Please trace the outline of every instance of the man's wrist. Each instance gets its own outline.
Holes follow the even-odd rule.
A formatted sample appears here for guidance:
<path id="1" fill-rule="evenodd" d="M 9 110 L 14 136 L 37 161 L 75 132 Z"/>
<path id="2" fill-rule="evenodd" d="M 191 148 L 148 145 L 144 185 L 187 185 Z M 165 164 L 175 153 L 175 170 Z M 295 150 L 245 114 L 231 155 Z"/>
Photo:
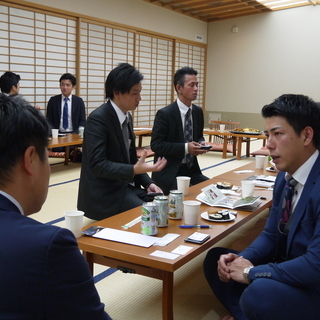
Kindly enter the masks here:
<path id="1" fill-rule="evenodd" d="M 253 268 L 253 266 L 248 266 L 244 268 L 243 272 L 243 276 L 246 281 L 248 284 L 252 283 L 252 281 L 249 277 L 249 273 L 251 268 Z"/>

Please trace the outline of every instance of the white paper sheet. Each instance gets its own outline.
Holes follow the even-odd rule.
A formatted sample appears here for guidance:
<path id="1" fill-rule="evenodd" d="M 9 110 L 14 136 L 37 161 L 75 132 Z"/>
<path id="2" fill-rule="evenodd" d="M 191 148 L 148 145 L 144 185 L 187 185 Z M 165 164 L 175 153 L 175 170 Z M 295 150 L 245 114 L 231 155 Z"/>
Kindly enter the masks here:
<path id="1" fill-rule="evenodd" d="M 159 237 L 151 236 L 120 230 L 109 228 L 106 228 L 92 236 L 94 237 L 107 240 L 119 242 L 138 246 L 145 247 L 149 247 L 151 246 L 160 239 Z"/>

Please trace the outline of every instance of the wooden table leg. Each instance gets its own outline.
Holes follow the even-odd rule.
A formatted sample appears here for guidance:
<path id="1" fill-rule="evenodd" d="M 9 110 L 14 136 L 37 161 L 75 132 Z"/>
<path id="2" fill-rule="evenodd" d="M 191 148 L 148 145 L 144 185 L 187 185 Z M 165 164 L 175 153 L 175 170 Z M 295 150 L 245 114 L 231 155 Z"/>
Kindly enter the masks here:
<path id="1" fill-rule="evenodd" d="M 162 316 L 163 320 L 173 320 L 173 272 L 169 272 L 165 271 L 163 273 L 163 280 L 162 301 Z"/>
<path id="2" fill-rule="evenodd" d="M 237 137 L 238 140 L 237 145 L 237 160 L 241 160 L 242 143 L 243 139 L 242 137 Z"/>
<path id="3" fill-rule="evenodd" d="M 65 158 L 64 165 L 68 165 L 69 160 L 70 150 L 69 146 L 66 146 L 65 149 Z"/>
<path id="4" fill-rule="evenodd" d="M 227 158 L 227 145 L 228 141 L 227 136 L 224 136 L 223 143 L 223 150 L 222 157 L 223 159 Z"/>

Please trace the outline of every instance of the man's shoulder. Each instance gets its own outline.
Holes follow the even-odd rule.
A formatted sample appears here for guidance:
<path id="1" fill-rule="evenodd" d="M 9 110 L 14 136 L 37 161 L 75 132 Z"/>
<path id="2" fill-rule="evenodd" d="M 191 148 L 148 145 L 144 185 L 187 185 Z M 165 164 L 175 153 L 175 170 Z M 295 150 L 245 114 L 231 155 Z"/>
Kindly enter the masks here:
<path id="1" fill-rule="evenodd" d="M 176 101 L 172 103 L 158 110 L 158 111 L 163 112 L 169 112 L 179 107 L 178 106 L 178 105 Z"/>

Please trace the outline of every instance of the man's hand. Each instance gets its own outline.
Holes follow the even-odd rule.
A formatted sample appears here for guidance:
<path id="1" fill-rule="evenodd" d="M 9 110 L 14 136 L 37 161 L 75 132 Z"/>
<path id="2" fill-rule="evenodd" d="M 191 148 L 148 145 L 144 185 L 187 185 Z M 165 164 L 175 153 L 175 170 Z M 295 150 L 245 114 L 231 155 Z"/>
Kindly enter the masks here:
<path id="1" fill-rule="evenodd" d="M 229 254 L 221 255 L 219 260 L 218 261 L 218 265 L 217 269 L 219 277 L 221 281 L 226 282 L 230 281 L 231 277 L 230 273 L 229 264 L 235 260 L 239 256 L 233 253 L 227 253 Z"/>
<path id="2" fill-rule="evenodd" d="M 208 152 L 208 150 L 202 149 L 201 148 L 201 144 L 200 144 L 196 142 L 193 141 L 188 143 L 188 153 L 193 154 L 191 155 L 197 156 L 201 154 L 203 154 L 207 152 Z"/>
<path id="3" fill-rule="evenodd" d="M 243 273 L 245 267 L 253 266 L 253 264 L 248 260 L 243 258 L 243 257 L 240 256 L 235 259 L 232 262 L 228 263 L 229 272 L 230 272 L 231 279 L 240 283 L 248 284 L 248 281 L 244 278 Z"/>
<path id="4" fill-rule="evenodd" d="M 167 163 L 167 160 L 163 157 L 158 158 L 157 162 L 156 163 L 152 165 L 148 165 L 145 161 L 145 160 L 147 156 L 147 152 L 148 151 L 144 150 L 143 151 L 140 158 L 134 166 L 134 175 L 141 174 L 149 172 L 155 172 L 160 171 L 164 168 Z"/>
<path id="5" fill-rule="evenodd" d="M 163 192 L 156 184 L 152 183 L 151 183 L 147 189 L 147 193 L 163 193 Z"/>

